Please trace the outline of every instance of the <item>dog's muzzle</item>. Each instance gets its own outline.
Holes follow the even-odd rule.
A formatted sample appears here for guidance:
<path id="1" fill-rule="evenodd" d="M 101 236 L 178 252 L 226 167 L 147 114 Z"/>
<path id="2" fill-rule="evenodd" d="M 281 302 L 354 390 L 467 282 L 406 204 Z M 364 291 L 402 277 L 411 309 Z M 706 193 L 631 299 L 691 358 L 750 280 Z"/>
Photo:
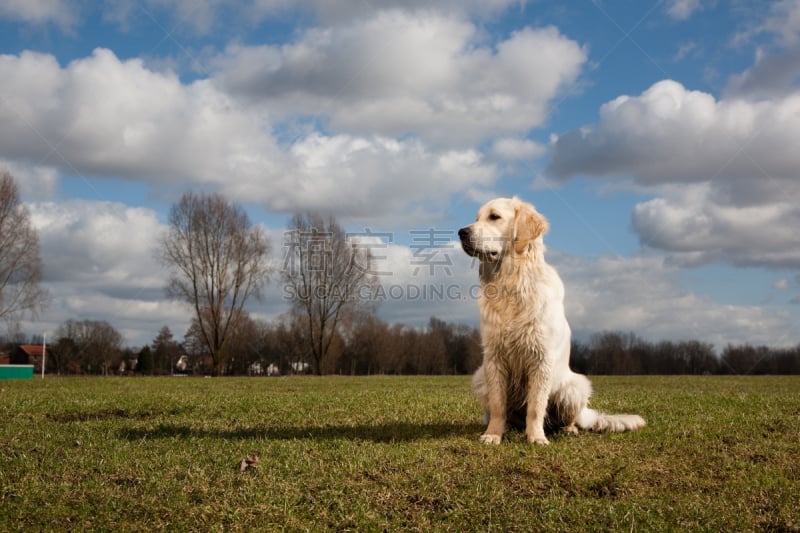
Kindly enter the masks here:
<path id="1" fill-rule="evenodd" d="M 491 250 L 485 250 L 480 243 L 480 236 L 475 234 L 470 226 L 459 229 L 458 233 L 461 243 L 463 249 L 468 255 L 480 258 L 481 260 L 496 261 L 500 255 L 499 251 Z"/>
<path id="2" fill-rule="evenodd" d="M 477 250 L 475 245 L 472 239 L 472 233 L 470 227 L 464 227 L 459 230 L 458 233 L 461 243 L 463 249 L 468 255 L 473 256 L 477 255 Z"/>

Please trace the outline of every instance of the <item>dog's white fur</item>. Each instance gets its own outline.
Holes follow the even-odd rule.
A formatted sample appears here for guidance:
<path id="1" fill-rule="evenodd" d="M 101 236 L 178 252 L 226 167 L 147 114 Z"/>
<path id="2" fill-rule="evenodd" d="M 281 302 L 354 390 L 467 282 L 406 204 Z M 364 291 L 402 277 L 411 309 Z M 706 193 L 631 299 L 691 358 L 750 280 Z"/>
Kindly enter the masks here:
<path id="1" fill-rule="evenodd" d="M 548 444 L 544 427 L 560 427 L 568 433 L 577 433 L 579 428 L 597 431 L 622 431 L 638 429 L 646 424 L 639 415 L 608 415 L 589 408 L 587 404 L 592 391 L 588 377 L 572 372 L 569 367 L 571 332 L 564 311 L 564 286 L 555 269 L 545 262 L 543 236 L 548 229 L 548 222 L 533 206 L 515 198 L 497 198 L 481 206 L 475 223 L 459 230 L 463 250 L 480 260 L 481 291 L 478 300 L 483 351 L 483 363 L 473 376 L 472 387 L 485 413 L 488 426 L 480 441 L 489 444 L 499 444 L 508 425 L 524 428 L 529 443 Z"/>

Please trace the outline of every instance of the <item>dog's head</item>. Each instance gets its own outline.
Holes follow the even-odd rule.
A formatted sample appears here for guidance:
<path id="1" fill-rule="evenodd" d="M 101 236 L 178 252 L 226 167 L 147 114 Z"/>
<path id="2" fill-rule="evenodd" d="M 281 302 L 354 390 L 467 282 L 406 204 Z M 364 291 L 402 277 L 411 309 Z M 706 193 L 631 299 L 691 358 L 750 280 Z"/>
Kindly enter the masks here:
<path id="1" fill-rule="evenodd" d="M 548 230 L 548 222 L 533 206 L 514 197 L 515 198 L 500 198 L 489 201 L 480 208 L 475 222 L 459 230 L 462 247 L 467 254 L 478 258 L 482 261 L 497 262 L 511 252 L 521 254 L 527 250 L 529 245 Z"/>

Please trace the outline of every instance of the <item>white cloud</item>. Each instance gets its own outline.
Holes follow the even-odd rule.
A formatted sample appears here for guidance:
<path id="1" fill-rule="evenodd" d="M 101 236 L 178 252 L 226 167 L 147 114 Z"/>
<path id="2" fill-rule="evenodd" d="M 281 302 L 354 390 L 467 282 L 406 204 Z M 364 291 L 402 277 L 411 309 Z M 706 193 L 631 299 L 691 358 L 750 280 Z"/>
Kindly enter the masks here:
<path id="1" fill-rule="evenodd" d="M 745 29 L 736 33 L 733 39 L 733 45 L 755 45 L 755 61 L 752 67 L 730 77 L 726 91 L 727 96 L 761 99 L 776 98 L 794 91 L 800 78 L 800 3 L 796 0 L 781 0 L 769 3 L 768 8 L 746 8 L 742 11 L 747 14 Z"/>
<path id="2" fill-rule="evenodd" d="M 693 13 L 701 8 L 701 4 L 700 0 L 669 0 L 667 10 L 668 15 L 674 19 L 679 20 L 687 20 Z"/>
<path id="3" fill-rule="evenodd" d="M 258 154 L 265 162 L 277 157 L 275 146 L 259 119 L 239 108 L 207 82 L 201 81 L 185 86 L 173 74 L 148 71 L 139 59 L 120 61 L 110 50 L 98 49 L 89 57 L 74 61 L 62 69 L 51 55 L 24 52 L 19 56 L 0 56 L 0 75 L 8 81 L 0 91 L 0 153 L 9 158 L 56 165 L 66 172 L 125 177 L 157 183 L 180 180 L 198 183 L 224 183 L 241 160 Z"/>
<path id="4" fill-rule="evenodd" d="M 455 236 L 456 230 L 438 230 L 429 234 L 423 226 L 409 231 L 417 232 L 412 236 L 410 245 L 389 244 L 385 247 L 372 250 L 373 254 L 380 258 L 375 262 L 374 271 L 381 273 L 377 277 L 381 287 L 374 293 L 375 300 L 380 304 L 379 314 L 383 319 L 393 323 L 401 323 L 416 327 L 425 325 L 432 316 L 456 323 L 477 324 L 478 313 L 475 299 L 479 285 L 476 263 L 462 251 L 459 242 L 447 240 Z"/>
<path id="5" fill-rule="evenodd" d="M 638 256 L 634 257 L 606 256 L 582 258 L 550 249 L 546 259 L 557 268 L 566 288 L 565 306 L 568 320 L 576 336 L 585 338 L 592 333 L 607 331 L 631 331 L 650 341 L 695 339 L 714 344 L 719 350 L 729 343 L 746 343 L 779 346 L 796 344 L 797 338 L 792 334 L 791 317 L 786 311 L 754 306 L 725 305 L 682 288 L 681 268 L 659 257 Z M 425 324 L 431 315 L 451 321 L 478 325 L 476 297 L 479 285 L 477 265 L 473 259 L 465 255 L 457 242 L 443 242 L 432 257 L 428 248 L 421 254 L 409 245 L 393 245 L 373 250 L 375 254 L 387 258 L 377 263 L 376 269 L 392 273 L 379 277 L 386 297 L 379 313 L 385 319 L 418 326 Z M 433 276 L 425 265 L 426 259 L 437 263 Z"/>
<path id="6" fill-rule="evenodd" d="M 365 14 L 370 15 L 377 11 L 400 9 L 411 11 L 436 11 L 444 13 L 468 15 L 483 17 L 497 15 L 512 6 L 517 6 L 523 10 L 528 0 L 382 0 L 372 1 L 367 4 L 361 3 L 334 3 L 327 0 L 305 0 L 324 21 L 333 23 L 346 19 L 356 18 Z M 286 0 L 259 0 L 254 4 L 280 5 L 287 4 Z"/>
<path id="7" fill-rule="evenodd" d="M 139 59 L 121 61 L 109 50 L 98 49 L 89 57 L 60 68 L 52 56 L 27 52 L 17 56 L 0 56 L 0 76 L 7 80 L 0 92 L 0 152 L 12 165 L 54 169 L 67 174 L 122 177 L 159 186 L 212 187 L 240 200 L 258 202 L 275 210 L 322 209 L 355 215 L 388 215 L 412 211 L 415 201 L 441 207 L 453 193 L 464 193 L 493 184 L 498 172 L 473 148 L 435 149 L 416 139 L 396 140 L 385 136 L 307 133 L 280 146 L 272 136 L 268 110 L 245 107 L 204 79 L 184 86 L 174 74 L 149 71 Z"/>
<path id="8" fill-rule="evenodd" d="M 84 293 L 76 291 L 68 286 L 61 286 L 54 301 L 53 312 L 47 312 L 48 322 L 36 324 L 52 333 L 68 319 L 106 321 L 121 333 L 127 346 L 140 347 L 149 344 L 163 326 L 169 327 L 175 337 L 180 341 L 188 328 L 192 316 L 191 311 L 184 303 L 165 299 L 157 300 L 133 297 L 121 298 L 97 292 Z M 36 326 L 27 326 L 28 331 L 39 331 Z"/>
<path id="9" fill-rule="evenodd" d="M 155 212 L 146 208 L 129 207 L 123 204 L 110 202 L 91 202 L 75 200 L 61 203 L 46 202 L 29 204 L 33 224 L 39 233 L 40 245 L 44 266 L 44 282 L 69 282 L 78 284 L 85 289 L 113 292 L 124 290 L 143 292 L 163 289 L 166 277 L 154 258 L 155 247 L 164 228 L 158 221 Z"/>
<path id="10" fill-rule="evenodd" d="M 368 2 L 332 2 L 328 0 L 206 0 L 201 2 L 193 0 L 147 0 L 141 3 L 130 0 L 116 0 L 103 6 L 104 17 L 127 27 L 134 16 L 144 14 L 148 18 L 159 20 L 165 15 L 171 20 L 162 24 L 175 30 L 181 30 L 185 27 L 197 34 L 205 34 L 219 30 L 221 20 L 235 20 L 237 24 L 254 25 L 269 19 L 284 17 L 291 13 L 307 12 L 324 24 L 336 24 L 343 21 L 369 17 L 378 12 L 399 9 L 410 11 L 436 11 L 454 16 L 493 17 L 500 14 L 515 5 L 524 10 L 526 0 L 374 0 Z M 60 0 L 39 0 L 53 3 Z"/>
<path id="11" fill-rule="evenodd" d="M 800 77 L 800 46 L 785 51 L 773 53 L 757 53 L 755 64 L 750 68 L 741 73 L 731 76 L 726 89 L 726 98 L 739 98 L 759 99 L 780 98 L 794 90 L 795 84 Z"/>
<path id="12" fill-rule="evenodd" d="M 549 171 L 557 177 L 567 178 L 580 174 L 599 176 L 632 174 L 638 183 L 653 184 L 668 182 L 701 182 L 711 180 L 728 180 L 739 182 L 757 179 L 794 181 L 800 161 L 800 153 L 793 148 L 793 140 L 800 130 L 800 91 L 769 101 L 753 101 L 737 98 L 716 100 L 711 94 L 686 89 L 678 82 L 667 80 L 656 83 L 639 96 L 621 96 L 601 106 L 599 124 L 572 131 L 559 137 L 555 144 Z M 736 183 L 740 187 L 746 187 L 745 183 Z"/>
<path id="13" fill-rule="evenodd" d="M 178 337 L 182 335 L 188 325 L 190 313 L 181 303 L 167 300 L 164 294 L 168 274 L 156 261 L 154 254 L 159 237 L 164 229 L 152 210 L 110 202 L 76 201 L 58 203 L 46 202 L 29 204 L 33 223 L 38 232 L 44 270 L 42 284 L 50 291 L 51 303 L 39 321 L 30 323 L 26 328 L 30 331 L 53 331 L 67 319 L 106 320 L 123 334 L 129 343 L 139 345 L 150 341 L 161 326 L 168 325 Z"/>
<path id="14" fill-rule="evenodd" d="M 333 131 L 361 135 L 372 133 L 393 137 L 411 134 L 443 146 L 465 146 L 500 134 L 523 133 L 545 122 L 552 99 L 574 82 L 587 58 L 584 48 L 560 34 L 556 28 L 522 29 L 494 46 L 483 44 L 480 30 L 470 22 L 429 11 L 411 13 L 394 10 L 380 12 L 371 18 L 351 20 L 338 25 L 309 29 L 293 43 L 281 46 L 232 46 L 213 62 L 214 78 L 226 91 L 292 114 L 322 115 Z"/>
<path id="15" fill-rule="evenodd" d="M 746 30 L 736 35 L 735 42 L 747 41 L 760 34 L 773 35 L 782 46 L 792 47 L 800 43 L 800 3 L 796 0 L 779 0 L 770 3 L 768 9 L 755 11 L 754 23 Z"/>
<path id="16" fill-rule="evenodd" d="M 679 261 L 689 264 L 728 261 L 735 264 L 793 268 L 800 264 L 800 239 L 793 230 L 800 221 L 800 181 L 798 177 L 800 154 L 793 142 L 800 133 L 800 91 L 769 100 L 752 101 L 740 98 L 717 99 L 706 93 L 688 90 L 675 81 L 661 81 L 638 96 L 621 96 L 601 107 L 599 124 L 562 135 L 554 144 L 549 173 L 562 180 L 577 175 L 604 176 L 632 176 L 637 184 L 649 186 L 660 197 L 636 206 L 633 215 L 634 226 L 644 244 L 670 252 Z"/>
<path id="17" fill-rule="evenodd" d="M 55 194 L 58 182 L 58 171 L 54 167 L 42 165 L 32 165 L 10 161 L 0 159 L 0 169 L 4 169 L 11 173 L 18 187 L 21 196 L 23 200 L 42 200 L 49 199 Z"/>
<path id="18" fill-rule="evenodd" d="M 502 159 L 513 161 L 529 161 L 537 159 L 542 156 L 547 152 L 546 146 L 531 140 L 527 139 L 510 138 L 506 137 L 495 140 L 492 147 L 492 153 Z"/>
<path id="19" fill-rule="evenodd" d="M 372 222 L 386 224 L 411 218 L 420 221 L 439 220 L 452 195 L 460 195 L 491 186 L 498 177 L 498 171 L 475 150 L 432 151 L 415 139 L 400 141 L 383 137 L 366 138 L 348 135 L 325 136 L 313 133 L 291 144 L 285 158 L 285 164 L 271 175 L 262 173 L 257 164 L 250 168 L 243 168 L 237 179 L 221 186 L 223 192 L 237 199 L 261 203 L 271 210 L 285 212 L 306 209 L 328 212 L 352 220 L 368 218 Z"/>
<path id="20" fill-rule="evenodd" d="M 401 216 L 442 212 L 452 195 L 483 196 L 499 176 L 498 158 L 531 159 L 542 153 L 542 146 L 519 138 L 545 121 L 550 103 L 577 78 L 587 51 L 554 28 L 523 29 L 493 45 L 485 43 L 482 30 L 464 18 L 433 9 L 401 11 L 390 2 L 360 16 L 305 30 L 295 41 L 282 46 L 232 47 L 214 61 L 216 76 L 185 83 L 170 69 L 154 71 L 140 58 L 121 60 L 110 50 L 98 48 L 91 55 L 60 66 L 53 55 L 26 51 L 18 55 L 0 55 L 0 78 L 6 80 L 0 90 L 0 158 L 19 172 L 24 189 L 54 192 L 59 175 L 128 179 L 168 191 L 192 188 L 218 190 L 239 201 L 258 202 L 271 210 L 321 209 L 354 216 Z M 146 5 L 181 12 L 189 3 L 166 1 Z M 484 156 L 476 145 L 503 136 L 494 146 L 494 158 Z M 195 16 L 222 8 L 213 2 L 196 8 Z M 506 2 L 494 2 L 488 11 L 506 8 Z"/>
<path id="21" fill-rule="evenodd" d="M 613 257 L 581 258 L 550 252 L 550 261 L 557 266 L 566 286 L 566 312 L 573 330 L 580 336 L 606 330 L 632 332 L 650 341 L 695 339 L 714 344 L 720 349 L 729 343 L 745 343 L 781 346 L 794 344 L 798 340 L 791 333 L 791 317 L 785 312 L 762 307 L 719 304 L 708 298 L 681 289 L 678 268 L 657 257 Z"/>
<path id="22" fill-rule="evenodd" d="M 4 0 L 0 5 L 0 17 L 32 24 L 41 24 L 52 23 L 68 31 L 77 23 L 77 11 L 79 6 L 71 0 Z"/>
<path id="23" fill-rule="evenodd" d="M 759 205 L 743 206 L 731 205 L 717 198 L 714 187 L 708 184 L 701 184 L 664 189 L 664 196 L 636 205 L 633 214 L 633 226 L 646 246 L 667 251 L 671 259 L 681 264 L 696 265 L 724 261 L 740 266 L 761 266 L 775 268 L 796 268 L 800 263 L 800 236 L 795 228 L 800 227 L 800 207 L 788 198 L 784 201 L 773 201 Z"/>
<path id="24" fill-rule="evenodd" d="M 687 57 L 698 53 L 698 48 L 696 42 L 690 41 L 681 44 L 675 54 L 673 55 L 672 60 L 673 62 L 678 63 L 682 61 Z"/>

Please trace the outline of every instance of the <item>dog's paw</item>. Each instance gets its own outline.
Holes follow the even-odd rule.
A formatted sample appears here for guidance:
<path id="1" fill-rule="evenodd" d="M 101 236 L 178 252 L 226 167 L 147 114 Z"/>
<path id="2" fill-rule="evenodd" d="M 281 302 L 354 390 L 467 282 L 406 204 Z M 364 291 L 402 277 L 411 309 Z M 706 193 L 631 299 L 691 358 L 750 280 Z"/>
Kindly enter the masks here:
<path id="1" fill-rule="evenodd" d="M 480 436 L 479 440 L 481 443 L 493 445 L 498 445 L 501 443 L 502 437 L 501 435 L 489 434 L 484 434 Z"/>
<path id="2" fill-rule="evenodd" d="M 563 427 L 563 432 L 570 435 L 577 435 L 579 434 L 579 430 L 576 426 L 575 424 L 571 424 L 571 425 Z"/>
<path id="3" fill-rule="evenodd" d="M 529 436 L 527 441 L 531 444 L 540 445 L 549 445 L 549 441 L 546 437 L 542 436 Z"/>

